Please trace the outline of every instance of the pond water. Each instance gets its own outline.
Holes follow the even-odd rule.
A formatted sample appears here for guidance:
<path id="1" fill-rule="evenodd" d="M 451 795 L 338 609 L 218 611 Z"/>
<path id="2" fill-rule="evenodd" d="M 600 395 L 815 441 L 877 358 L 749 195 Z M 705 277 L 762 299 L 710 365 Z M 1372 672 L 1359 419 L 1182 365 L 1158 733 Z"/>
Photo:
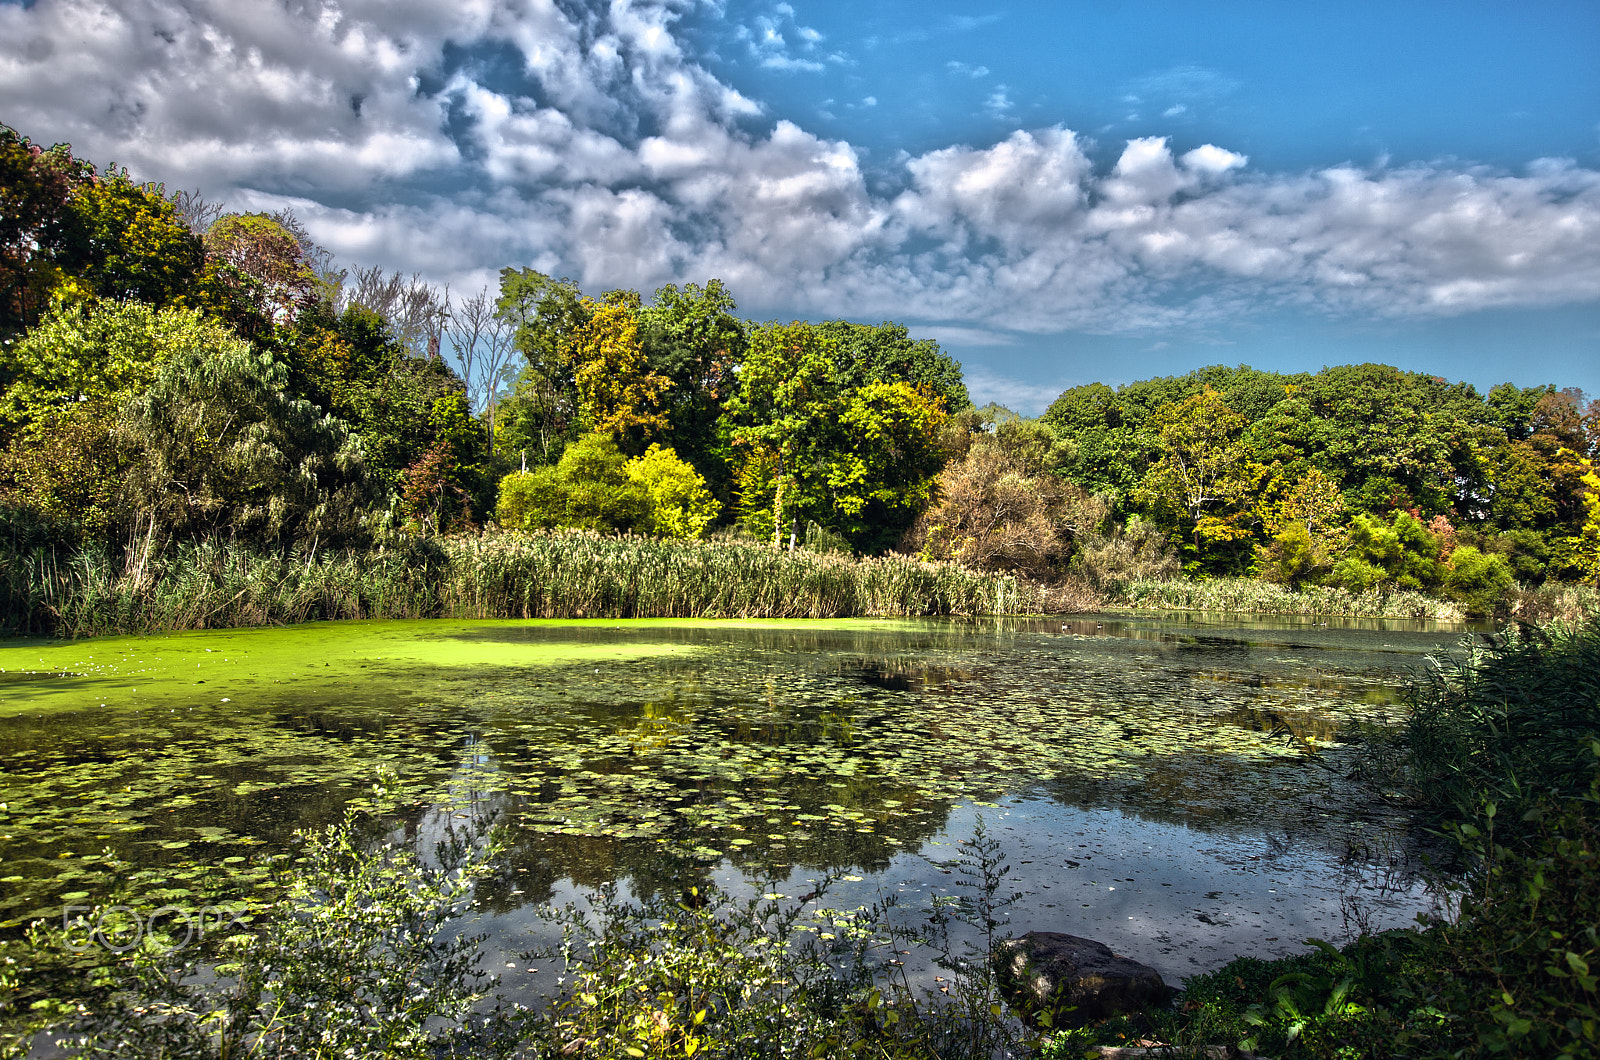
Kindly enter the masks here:
<path id="1" fill-rule="evenodd" d="M 954 889 L 951 861 L 981 815 L 1012 868 L 1012 930 L 1053 929 L 1097 938 L 1177 979 L 1241 955 L 1296 952 L 1307 936 L 1341 936 L 1352 913 L 1382 927 L 1406 922 L 1427 903 L 1419 888 L 1358 853 L 1384 849 L 1388 820 L 1349 783 L 1350 752 L 1334 738 L 1348 720 L 1395 721 L 1406 674 L 1459 642 L 1459 629 L 1402 622 L 1106 615 L 976 621 L 456 621 L 343 623 L 70 642 L 0 641 L 0 927 L 14 936 L 27 921 L 113 897 L 133 905 L 195 904 L 260 893 L 268 878 L 260 854 L 285 850 L 293 830 L 336 820 L 346 802 L 368 795 L 379 765 L 395 770 L 404 796 L 399 830 L 429 836 L 444 815 L 494 808 L 514 832 L 513 872 L 480 893 L 496 952 L 515 953 L 535 928 L 534 906 L 613 881 L 636 893 L 681 889 L 699 880 L 796 896 L 827 871 L 840 874 L 836 903 L 896 894 L 908 904 Z"/>

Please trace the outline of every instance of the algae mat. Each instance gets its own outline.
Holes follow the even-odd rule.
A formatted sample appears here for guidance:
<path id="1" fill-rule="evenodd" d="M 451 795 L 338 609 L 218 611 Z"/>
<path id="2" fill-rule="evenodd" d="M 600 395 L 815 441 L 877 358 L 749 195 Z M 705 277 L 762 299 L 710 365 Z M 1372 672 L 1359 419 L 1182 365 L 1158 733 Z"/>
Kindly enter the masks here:
<path id="1" fill-rule="evenodd" d="M 428 835 L 444 808 L 493 809 L 514 833 L 513 867 L 505 883 L 484 888 L 485 903 L 501 912 L 547 897 L 564 879 L 590 885 L 625 878 L 636 891 L 678 886 L 722 868 L 755 878 L 834 868 L 876 873 L 931 840 L 961 804 L 1033 791 L 1066 806 L 1107 806 L 1148 819 L 1215 831 L 1341 825 L 1353 814 L 1335 734 L 1347 719 L 1393 717 L 1396 684 L 1429 653 L 1449 649 L 1456 634 L 1436 629 L 1337 630 L 1280 621 L 1259 629 L 1197 616 L 1121 616 L 1054 621 L 620 622 L 368 622 L 60 643 L 10 642 L 0 652 L 0 921 L 9 927 L 108 897 L 148 903 L 245 900 L 271 887 L 262 855 L 287 850 L 294 829 L 321 826 L 366 794 L 380 765 L 398 774 L 405 801 L 396 830 Z"/>

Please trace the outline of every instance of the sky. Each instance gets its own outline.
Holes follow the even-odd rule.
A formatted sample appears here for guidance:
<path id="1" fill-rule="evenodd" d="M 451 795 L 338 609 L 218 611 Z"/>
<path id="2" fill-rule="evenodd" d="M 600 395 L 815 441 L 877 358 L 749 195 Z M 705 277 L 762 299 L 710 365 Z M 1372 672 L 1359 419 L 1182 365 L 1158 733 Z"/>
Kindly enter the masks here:
<path id="1" fill-rule="evenodd" d="M 343 263 L 398 269 L 471 294 L 509 265 L 573 277 L 589 292 L 722 279 L 752 319 L 898 320 L 961 360 L 974 398 L 1037 414 L 1066 386 L 1126 382 L 1222 362 L 1288 372 L 1374 360 L 1470 383 L 1574 386 L 1600 396 L 1600 10 L 1595 0 L 1305 3 L 1102 0 L 975 5 L 936 0 L 720 0 L 0 0 L 0 120 L 39 142 L 70 142 L 78 154 L 243 210 L 291 209 Z"/>

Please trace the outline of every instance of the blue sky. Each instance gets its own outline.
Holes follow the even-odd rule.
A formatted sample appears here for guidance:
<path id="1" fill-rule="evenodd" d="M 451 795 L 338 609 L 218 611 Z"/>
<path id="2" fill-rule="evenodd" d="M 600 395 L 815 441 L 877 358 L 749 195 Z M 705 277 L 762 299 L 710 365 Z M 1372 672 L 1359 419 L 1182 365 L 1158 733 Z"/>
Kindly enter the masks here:
<path id="1" fill-rule="evenodd" d="M 1288 371 L 1372 359 L 1479 384 L 1552 382 L 1600 393 L 1600 12 L 1597 3 L 1065 3 L 988 6 L 896 1 L 875 3 L 487 0 L 311 0 L 296 6 L 234 0 L 46 0 L 0 3 L 0 119 L 41 141 L 70 140 L 81 153 L 247 208 L 292 207 L 342 260 L 418 272 L 462 292 L 490 281 L 501 264 L 528 265 L 578 278 L 589 290 L 724 278 L 750 316 L 903 320 L 962 359 L 976 396 L 1035 412 L 1065 385 L 1169 374 L 1220 361 Z"/>

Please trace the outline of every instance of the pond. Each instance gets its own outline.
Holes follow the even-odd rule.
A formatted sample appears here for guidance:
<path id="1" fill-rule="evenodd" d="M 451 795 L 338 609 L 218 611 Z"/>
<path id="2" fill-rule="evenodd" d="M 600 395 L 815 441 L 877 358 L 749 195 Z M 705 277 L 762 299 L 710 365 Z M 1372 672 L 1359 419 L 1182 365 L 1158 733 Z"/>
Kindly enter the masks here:
<path id="1" fill-rule="evenodd" d="M 368 796 L 380 765 L 398 773 L 405 808 L 397 830 L 431 836 L 444 816 L 493 809 L 514 833 L 513 872 L 480 893 L 495 952 L 515 953 L 535 927 L 534 906 L 613 881 L 634 893 L 679 890 L 699 880 L 797 896 L 826 872 L 840 874 L 836 903 L 896 894 L 910 904 L 955 888 L 951 862 L 981 816 L 1011 865 L 1012 925 L 1093 936 L 1178 980 L 1242 954 L 1294 953 L 1308 936 L 1341 936 L 1353 915 L 1383 927 L 1405 923 L 1427 903 L 1419 887 L 1366 855 L 1385 850 L 1390 821 L 1348 781 L 1352 752 L 1334 738 L 1348 721 L 1394 722 L 1406 674 L 1457 645 L 1460 630 L 1417 623 L 1172 615 L 957 621 L 458 621 L 333 623 L 70 642 L 0 641 L 0 927 L 14 937 L 26 921 L 116 897 L 132 905 L 190 905 L 263 893 L 269 882 L 261 854 L 286 850 L 294 830 L 334 822 L 347 802 Z"/>

